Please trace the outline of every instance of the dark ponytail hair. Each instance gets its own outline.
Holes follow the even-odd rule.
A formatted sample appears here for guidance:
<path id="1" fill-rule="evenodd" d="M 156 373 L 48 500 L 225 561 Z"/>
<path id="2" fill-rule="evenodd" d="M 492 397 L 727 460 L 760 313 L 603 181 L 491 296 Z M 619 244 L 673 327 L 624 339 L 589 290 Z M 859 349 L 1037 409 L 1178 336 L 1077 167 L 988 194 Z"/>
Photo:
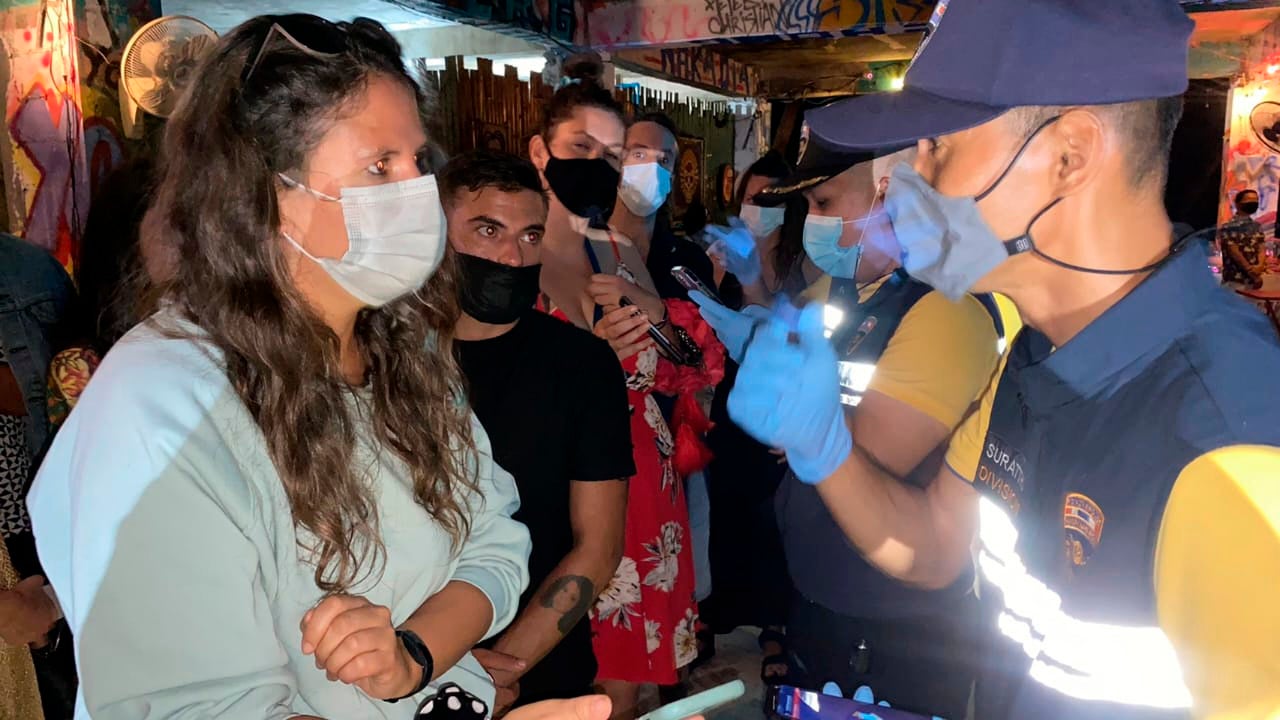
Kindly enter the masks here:
<path id="1" fill-rule="evenodd" d="M 601 85 L 605 67 L 599 57 L 591 52 L 571 57 L 564 62 L 562 69 L 562 85 L 554 94 L 549 102 L 544 115 L 542 134 L 544 141 L 550 142 L 556 126 L 572 117 L 576 109 L 584 107 L 597 108 L 614 113 L 625 125 L 625 118 L 622 107 L 615 98 L 612 91 Z"/>

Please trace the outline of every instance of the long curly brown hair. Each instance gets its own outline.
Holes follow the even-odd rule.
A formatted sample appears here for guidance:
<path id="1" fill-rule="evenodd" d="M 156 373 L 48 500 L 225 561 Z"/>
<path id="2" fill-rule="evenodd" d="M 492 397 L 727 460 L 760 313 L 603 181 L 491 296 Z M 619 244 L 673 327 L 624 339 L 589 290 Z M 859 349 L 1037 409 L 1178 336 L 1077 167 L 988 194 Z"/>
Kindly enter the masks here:
<path id="1" fill-rule="evenodd" d="M 374 76 L 390 77 L 421 94 L 402 64 L 399 44 L 378 22 L 362 19 L 334 25 L 313 16 L 258 16 L 228 33 L 202 63 L 165 131 L 154 202 L 142 231 L 174 261 L 170 273 L 153 289 L 152 304 L 163 302 L 204 331 L 198 338 L 219 350 L 230 382 L 260 429 L 290 501 L 294 523 L 313 537 L 299 541 L 315 568 L 315 583 L 326 592 L 345 592 L 379 569 L 384 557 L 373 486 L 354 456 L 360 423 L 340 368 L 339 339 L 294 288 L 281 244 L 276 174 L 300 171 L 312 150 L 337 117 L 361 110 L 352 104 Z M 458 315 L 452 254 L 420 292 L 358 315 L 356 342 L 367 365 L 373 438 L 408 465 L 417 502 L 451 534 L 454 551 L 470 531 L 471 498 L 478 495 L 469 411 L 461 395 L 462 379 L 452 353 L 453 328 Z M 270 30 L 277 22 L 282 27 L 327 30 L 340 39 L 341 48 L 299 48 Z M 291 34 L 305 44 L 305 34 L 296 29 Z"/>

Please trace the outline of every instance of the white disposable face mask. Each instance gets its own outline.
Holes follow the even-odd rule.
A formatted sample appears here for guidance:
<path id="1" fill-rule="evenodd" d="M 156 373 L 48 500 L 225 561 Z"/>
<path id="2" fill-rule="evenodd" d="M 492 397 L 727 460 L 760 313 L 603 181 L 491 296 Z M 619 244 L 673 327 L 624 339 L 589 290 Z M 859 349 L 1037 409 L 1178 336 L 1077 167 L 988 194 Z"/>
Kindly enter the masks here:
<path id="1" fill-rule="evenodd" d="M 745 202 L 740 208 L 739 217 L 753 237 L 759 239 L 765 238 L 781 227 L 785 219 L 785 207 L 763 207 Z"/>
<path id="2" fill-rule="evenodd" d="M 318 258 L 312 255 L 288 235 L 283 235 L 299 252 L 319 265 L 342 287 L 355 298 L 372 307 L 380 307 L 404 295 L 416 292 L 438 268 L 445 252 L 445 220 L 435 177 L 428 175 L 399 182 L 372 186 L 343 188 L 339 199 L 320 193 L 282 174 L 280 178 L 288 186 L 303 190 L 322 200 L 340 203 L 349 241 L 349 248 L 340 259 Z"/>
<path id="3" fill-rule="evenodd" d="M 665 202 L 672 188 L 672 177 L 671 172 L 657 163 L 649 163 L 627 165 L 622 168 L 622 177 L 618 192 L 619 197 L 631 212 L 640 217 L 648 217 L 654 214 Z"/>

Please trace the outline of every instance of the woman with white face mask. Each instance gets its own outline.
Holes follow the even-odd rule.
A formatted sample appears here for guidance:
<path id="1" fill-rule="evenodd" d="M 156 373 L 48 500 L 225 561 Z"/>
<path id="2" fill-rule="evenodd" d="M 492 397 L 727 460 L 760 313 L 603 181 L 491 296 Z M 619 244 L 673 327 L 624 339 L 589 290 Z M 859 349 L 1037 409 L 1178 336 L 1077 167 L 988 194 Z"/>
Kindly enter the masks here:
<path id="1" fill-rule="evenodd" d="M 802 198 L 787 198 L 772 202 L 764 191 L 792 174 L 792 169 L 780 152 L 770 151 L 750 166 L 739 181 L 735 202 L 739 208 L 738 219 L 752 242 L 754 257 L 737 259 L 720 243 L 714 244 L 711 253 L 717 262 L 720 294 L 726 305 L 735 309 L 752 304 L 768 306 L 776 293 L 797 294 L 822 275 L 804 253 L 801 235 L 806 205 Z"/>
<path id="2" fill-rule="evenodd" d="M 716 383 L 722 373 L 723 349 L 691 303 L 661 296 L 639 245 L 611 224 L 628 201 L 618 201 L 626 133 L 622 112 L 611 91 L 600 84 L 601 62 L 590 56 L 572 59 L 564 66 L 565 80 L 546 106 L 542 131 L 529 141 L 530 157 L 548 189 L 549 211 L 542 246 L 541 309 L 606 339 L 622 364 L 632 412 L 631 436 L 636 473 L 629 481 L 623 558 L 612 581 L 599 596 L 591 614 L 598 683 L 613 699 L 615 720 L 635 718 L 641 684 L 673 685 L 697 653 L 693 640 L 697 620 L 687 504 L 676 466 L 677 442 L 655 396 Z M 701 364 L 681 364 L 659 352 L 651 333 L 660 333 L 671 345 L 702 356 Z M 650 574 L 656 558 L 660 569 Z"/>
<path id="3" fill-rule="evenodd" d="M 493 705 L 493 682 L 468 651 L 510 621 L 527 580 L 528 532 L 509 517 L 519 501 L 511 477 L 493 463 L 487 438 L 468 410 L 451 350 L 456 288 L 415 85 L 403 67 L 399 45 L 381 25 L 366 19 L 336 24 L 308 14 L 253 18 L 219 40 L 167 127 L 154 200 L 142 230 L 154 247 L 169 247 L 173 263 L 155 289 L 152 315 L 113 347 L 57 437 L 28 498 L 40 555 L 76 637 L 83 714 L 93 718 L 371 718 L 409 720 L 450 682 L 480 712 Z"/>

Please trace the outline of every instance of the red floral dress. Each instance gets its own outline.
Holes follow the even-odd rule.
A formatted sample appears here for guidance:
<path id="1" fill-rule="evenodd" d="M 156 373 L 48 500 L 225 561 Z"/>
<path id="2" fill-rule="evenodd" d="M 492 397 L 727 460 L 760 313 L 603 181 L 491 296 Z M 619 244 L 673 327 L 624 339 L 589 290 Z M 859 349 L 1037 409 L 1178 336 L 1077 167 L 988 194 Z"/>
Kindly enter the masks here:
<path id="1" fill-rule="evenodd" d="M 652 347 L 622 362 L 631 407 L 631 431 L 636 474 L 629 482 L 623 558 L 611 582 L 601 594 L 591 612 L 593 645 L 599 667 L 597 679 L 668 685 L 678 683 L 678 671 L 698 656 L 695 630 L 698 620 L 688 514 L 683 484 L 671 461 L 677 445 L 652 393 L 681 394 L 687 388 L 714 385 L 723 374 L 723 349 L 692 303 L 666 299 L 669 321 L 685 329 L 704 351 L 703 368 L 678 367 L 664 358 Z M 619 259 L 617 275 L 635 284 L 635 277 Z M 558 309 L 550 313 L 566 321 Z"/>

